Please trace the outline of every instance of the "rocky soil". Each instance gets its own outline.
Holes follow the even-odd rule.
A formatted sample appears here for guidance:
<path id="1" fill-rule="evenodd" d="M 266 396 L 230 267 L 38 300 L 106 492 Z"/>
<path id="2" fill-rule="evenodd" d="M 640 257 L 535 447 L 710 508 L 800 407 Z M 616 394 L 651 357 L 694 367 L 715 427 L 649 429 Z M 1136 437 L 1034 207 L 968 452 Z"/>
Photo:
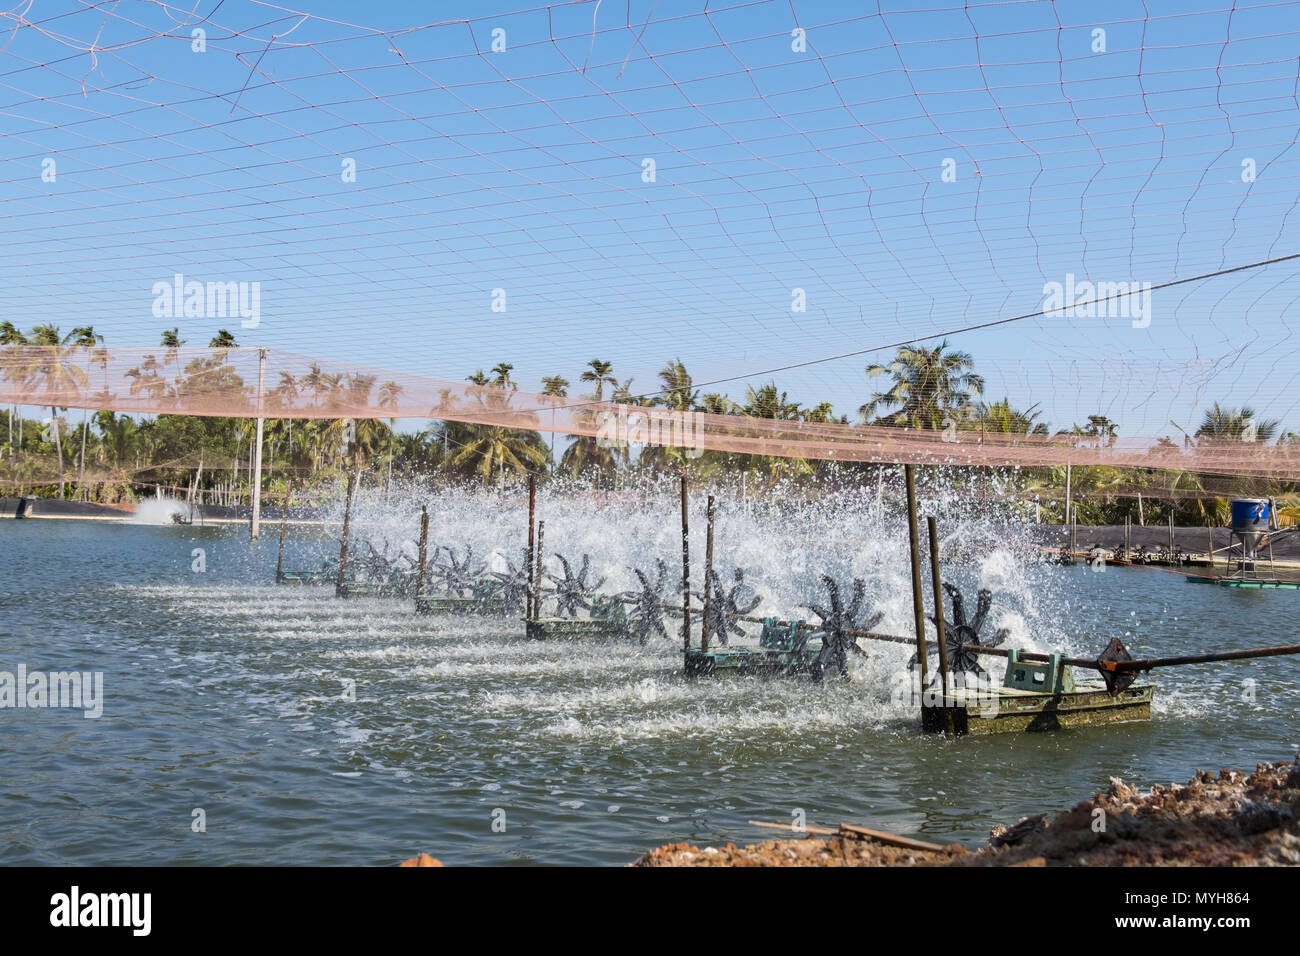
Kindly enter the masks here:
<path id="1" fill-rule="evenodd" d="M 934 850 L 919 850 L 887 845 L 848 833 L 766 841 L 750 846 L 701 847 L 674 843 L 650 851 L 634 864 L 638 866 L 1183 866 L 1300 865 L 1300 767 L 1286 761 L 1260 765 L 1250 774 L 1224 769 L 1217 774 L 1203 770 L 1185 785 L 1153 786 L 1145 793 L 1113 777 L 1107 790 L 1049 819 L 1046 814 L 1025 818 L 1010 826 L 994 826 L 987 845 L 976 848 L 953 844 Z"/>

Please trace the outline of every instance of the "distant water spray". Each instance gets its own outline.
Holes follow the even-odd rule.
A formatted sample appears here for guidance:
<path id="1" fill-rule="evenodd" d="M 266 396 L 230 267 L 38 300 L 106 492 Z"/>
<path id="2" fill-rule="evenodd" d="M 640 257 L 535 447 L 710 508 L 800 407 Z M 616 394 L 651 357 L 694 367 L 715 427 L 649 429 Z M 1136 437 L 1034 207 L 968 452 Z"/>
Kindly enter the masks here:
<path id="1" fill-rule="evenodd" d="M 159 525 L 164 525 L 173 523 L 173 515 L 188 515 L 188 507 L 185 503 L 169 497 L 144 498 L 138 505 L 130 520 L 134 524 Z"/>

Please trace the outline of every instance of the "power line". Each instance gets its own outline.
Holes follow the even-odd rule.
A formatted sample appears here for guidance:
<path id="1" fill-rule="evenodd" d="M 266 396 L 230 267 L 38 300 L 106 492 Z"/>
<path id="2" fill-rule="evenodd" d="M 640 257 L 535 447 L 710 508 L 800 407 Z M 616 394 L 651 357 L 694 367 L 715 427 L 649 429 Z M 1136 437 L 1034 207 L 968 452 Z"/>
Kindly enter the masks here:
<path id="1" fill-rule="evenodd" d="M 697 383 L 691 382 L 692 389 L 705 387 L 817 365 L 950 336 L 1009 324 L 1027 319 L 1063 312 L 1067 309 L 1083 309 L 1098 304 L 1145 292 L 1152 292 L 1292 260 L 1300 259 L 1300 252 L 1177 280 L 1172 280 L 1143 289 L 1135 289 L 1050 310 L 1045 309 L 1034 312 L 951 329 L 922 336 L 829 356 Z M 664 388 L 648 393 L 632 396 L 639 399 L 665 394 L 676 389 Z"/>

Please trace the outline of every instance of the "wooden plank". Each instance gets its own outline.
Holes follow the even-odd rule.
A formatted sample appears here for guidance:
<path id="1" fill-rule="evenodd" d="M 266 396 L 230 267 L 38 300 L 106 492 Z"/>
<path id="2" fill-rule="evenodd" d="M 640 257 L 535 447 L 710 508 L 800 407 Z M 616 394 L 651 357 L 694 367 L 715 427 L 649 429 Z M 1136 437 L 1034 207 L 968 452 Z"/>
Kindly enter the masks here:
<path id="1" fill-rule="evenodd" d="M 849 834 L 889 845 L 918 850 L 929 851 L 944 851 L 944 846 L 893 834 L 847 824 L 840 824 L 840 833 Z"/>
<path id="2" fill-rule="evenodd" d="M 838 835 L 838 830 L 806 825 L 800 830 L 793 829 L 791 824 L 783 823 L 778 823 L 750 820 L 749 824 L 757 827 L 787 831 L 796 836 L 807 834 L 826 836 Z"/>
<path id="3" fill-rule="evenodd" d="M 904 848 L 925 851 L 944 851 L 944 846 L 854 825 L 841 824 L 838 830 L 806 825 L 800 830 L 793 830 L 790 824 L 749 820 L 750 825 L 771 829 L 785 830 L 797 835 L 804 833 L 827 836 L 848 836 L 860 839 L 867 839 L 884 844 Z"/>

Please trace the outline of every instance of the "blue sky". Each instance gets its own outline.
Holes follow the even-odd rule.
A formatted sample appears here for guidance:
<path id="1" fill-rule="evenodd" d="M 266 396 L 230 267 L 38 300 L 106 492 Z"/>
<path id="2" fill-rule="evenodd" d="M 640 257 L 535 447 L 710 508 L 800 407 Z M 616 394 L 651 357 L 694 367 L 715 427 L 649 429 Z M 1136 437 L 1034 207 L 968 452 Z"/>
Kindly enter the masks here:
<path id="1" fill-rule="evenodd" d="M 580 2 L 533 9 L 519 3 L 315 3 L 300 10 L 229 0 L 186 6 L 35 3 L 22 26 L 0 21 L 0 280 L 15 324 L 95 325 L 111 345 L 150 345 L 173 323 L 195 345 L 228 321 L 155 319 L 150 288 L 180 272 L 193 279 L 261 282 L 262 318 L 239 342 L 454 380 L 506 360 L 524 389 L 555 373 L 575 381 L 587 359 L 604 358 L 640 392 L 671 357 L 736 399 L 768 369 L 918 338 L 1041 309 L 1045 281 L 1164 282 L 1300 251 L 1296 5 L 1179 4 L 1177 14 L 1136 3 L 988 3 L 910 11 L 908 5 L 784 2 Z M 1134 435 L 1169 434 L 1213 401 L 1250 405 L 1296 429 L 1294 262 L 1154 293 L 1150 326 L 1136 329 L 1128 318 L 1043 317 L 950 339 L 975 356 L 991 397 L 1038 405 L 1057 427 L 1103 411 Z M 794 399 L 852 414 L 874 388 L 862 368 L 885 351 L 775 374 Z M 206 29 L 206 51 L 192 50 L 194 27 Z M 806 30 L 806 51 L 791 49 L 794 28 Z M 804 289 L 807 311 L 792 311 L 793 289 Z M 57 179 L 42 181 L 42 161 L 54 159 Z M 494 289 L 505 290 L 506 311 L 492 311 Z M 344 160 L 356 161 L 355 182 L 341 176 Z M 505 51 L 491 50 L 495 29 L 504 30 Z"/>

